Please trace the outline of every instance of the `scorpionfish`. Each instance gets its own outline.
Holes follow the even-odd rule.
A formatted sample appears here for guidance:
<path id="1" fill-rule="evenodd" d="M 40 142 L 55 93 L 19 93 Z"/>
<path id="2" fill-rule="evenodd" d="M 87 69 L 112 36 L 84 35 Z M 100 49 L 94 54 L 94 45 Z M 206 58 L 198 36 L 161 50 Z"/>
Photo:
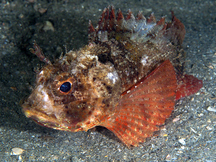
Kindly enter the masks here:
<path id="1" fill-rule="evenodd" d="M 153 135 L 171 114 L 174 109 L 176 100 L 195 93 L 202 87 L 202 81 L 192 76 L 183 73 L 183 66 L 185 54 L 181 46 L 185 35 L 185 28 L 181 21 L 175 17 L 172 11 L 172 20 L 166 23 L 164 16 L 157 22 L 153 13 L 147 18 L 143 16 L 140 11 L 135 18 L 130 9 L 125 18 L 120 9 L 116 15 L 113 7 L 107 7 L 103 11 L 96 28 L 89 20 L 88 34 L 89 44 L 75 51 L 70 51 L 52 63 L 46 58 L 38 45 L 34 42 L 34 48 L 29 50 L 47 64 L 37 73 L 36 82 L 36 86 L 31 94 L 22 106 L 26 116 L 33 119 L 38 124 L 54 129 L 75 132 L 82 131 L 86 131 L 96 126 L 101 126 L 105 127 L 111 131 L 127 146 L 137 146 Z"/>

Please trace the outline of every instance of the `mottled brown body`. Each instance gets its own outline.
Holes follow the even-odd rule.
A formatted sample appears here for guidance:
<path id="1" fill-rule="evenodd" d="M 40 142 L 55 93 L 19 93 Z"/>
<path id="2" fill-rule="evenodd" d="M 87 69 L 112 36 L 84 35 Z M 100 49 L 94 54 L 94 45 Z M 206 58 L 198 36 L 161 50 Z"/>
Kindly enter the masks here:
<path id="1" fill-rule="evenodd" d="M 145 138 L 150 136 L 158 129 L 157 125 L 163 124 L 165 120 L 171 113 L 175 104 L 175 100 L 190 93 L 181 93 L 177 99 L 176 92 L 182 87 L 177 85 L 176 72 L 181 65 L 180 60 L 183 53 L 180 46 L 184 38 L 185 30 L 183 25 L 173 14 L 173 19 L 171 23 L 166 23 L 164 18 L 157 22 L 152 14 L 147 20 L 140 12 L 136 19 L 130 10 L 125 20 L 120 10 L 115 19 L 114 8 L 110 12 L 107 7 L 103 12 L 100 20 L 96 29 L 89 23 L 89 44 L 82 48 L 76 51 L 70 51 L 56 61 L 52 64 L 44 57 L 42 52 L 39 47 L 35 44 L 35 50 L 30 50 L 48 64 L 37 74 L 36 86 L 29 98 L 23 105 L 23 109 L 27 117 L 31 117 L 37 122 L 42 125 L 56 129 L 76 132 L 77 131 L 86 131 L 91 128 L 99 125 L 104 126 L 112 131 L 128 146 L 132 145 L 137 146 L 139 142 L 143 142 Z M 196 91 L 200 88 L 196 88 Z"/>

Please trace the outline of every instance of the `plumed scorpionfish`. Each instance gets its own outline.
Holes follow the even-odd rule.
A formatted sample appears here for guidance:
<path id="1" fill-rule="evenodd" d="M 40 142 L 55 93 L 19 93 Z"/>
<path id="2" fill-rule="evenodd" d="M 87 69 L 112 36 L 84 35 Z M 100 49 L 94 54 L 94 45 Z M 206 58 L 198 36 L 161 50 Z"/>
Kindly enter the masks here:
<path id="1" fill-rule="evenodd" d="M 202 86 L 202 81 L 190 75 L 183 74 L 183 64 L 184 52 L 181 47 L 185 34 L 185 29 L 183 24 L 176 18 L 172 11 L 172 21 L 166 24 L 164 16 L 158 22 L 152 13 L 147 19 L 139 12 L 136 18 L 129 9 L 125 19 L 120 9 L 115 16 L 114 7 L 104 8 L 96 29 L 89 21 L 89 43 L 84 47 L 76 51 L 70 51 L 52 63 L 46 58 L 38 45 L 34 42 L 34 49 L 30 50 L 46 63 L 46 64 L 37 75 L 36 86 L 32 93 L 22 106 L 26 116 L 31 118 L 40 125 L 54 129 L 75 132 L 82 131 L 86 131 L 96 126 L 101 126 L 105 127 L 114 133 L 122 142 L 128 146 L 137 146 L 147 138 L 153 135 L 171 114 L 174 108 L 176 101 L 183 97 L 196 93 Z"/>

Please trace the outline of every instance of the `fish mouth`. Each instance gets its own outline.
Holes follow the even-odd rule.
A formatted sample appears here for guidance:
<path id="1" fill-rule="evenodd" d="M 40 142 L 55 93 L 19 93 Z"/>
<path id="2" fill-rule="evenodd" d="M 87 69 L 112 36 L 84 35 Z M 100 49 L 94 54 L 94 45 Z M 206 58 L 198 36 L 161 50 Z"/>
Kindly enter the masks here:
<path id="1" fill-rule="evenodd" d="M 75 123 L 73 124 L 66 120 L 66 119 L 62 121 L 59 120 L 53 115 L 46 114 L 45 112 L 42 112 L 34 108 L 29 108 L 25 103 L 21 106 L 23 107 L 23 111 L 26 117 L 30 118 L 36 123 L 42 126 L 58 130 L 74 132 L 80 131 L 83 129 L 79 127 L 77 123 Z"/>

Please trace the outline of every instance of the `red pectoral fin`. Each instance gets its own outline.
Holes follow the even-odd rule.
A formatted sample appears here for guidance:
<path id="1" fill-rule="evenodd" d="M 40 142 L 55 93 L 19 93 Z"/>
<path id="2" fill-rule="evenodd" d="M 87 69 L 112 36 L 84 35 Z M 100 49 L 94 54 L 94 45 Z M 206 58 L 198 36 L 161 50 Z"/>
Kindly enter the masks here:
<path id="1" fill-rule="evenodd" d="M 154 132 L 160 129 L 156 126 L 163 124 L 170 115 L 174 107 L 175 103 L 177 83 L 175 71 L 173 66 L 169 60 L 167 60 L 158 67 L 149 75 L 125 93 L 123 95 L 120 101 L 118 106 L 116 106 L 116 113 L 110 118 L 101 125 L 112 131 L 128 146 L 137 146 L 140 142 L 144 142 L 146 138 L 152 136 Z"/>
<path id="2" fill-rule="evenodd" d="M 183 97 L 191 95 L 197 92 L 203 85 L 202 80 L 200 80 L 191 75 L 184 75 L 183 77 L 179 78 L 178 79 L 178 83 L 176 95 L 176 100 L 177 100 Z"/>

